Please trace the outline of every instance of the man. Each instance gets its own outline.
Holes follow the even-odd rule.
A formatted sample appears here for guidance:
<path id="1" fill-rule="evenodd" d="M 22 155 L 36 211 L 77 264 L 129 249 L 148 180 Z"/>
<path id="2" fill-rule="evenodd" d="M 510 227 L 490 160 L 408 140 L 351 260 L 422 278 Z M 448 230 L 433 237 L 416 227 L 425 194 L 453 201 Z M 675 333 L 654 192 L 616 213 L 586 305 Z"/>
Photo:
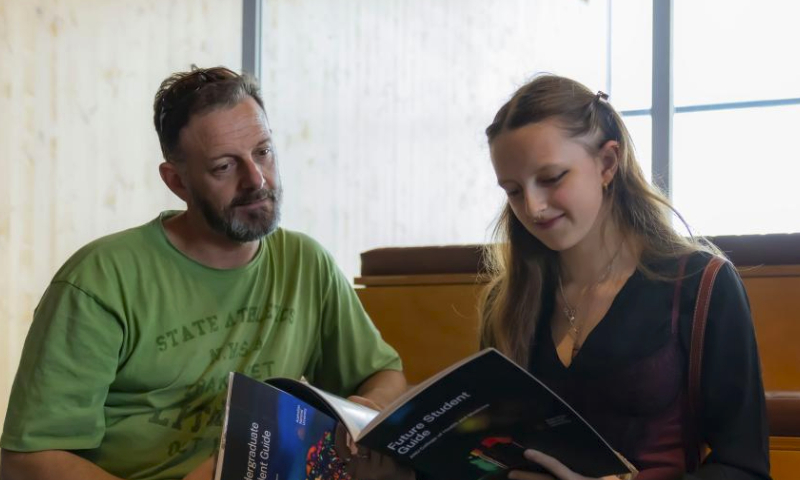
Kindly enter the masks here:
<path id="1" fill-rule="evenodd" d="M 150 223 L 100 239 L 82 248 L 58 271 L 38 305 L 15 380 L 2 436 L 2 479 L 152 479 L 209 478 L 214 466 L 209 457 L 217 450 L 223 418 L 227 375 L 232 369 L 257 378 L 273 376 L 305 377 L 321 388 L 344 395 L 356 394 L 382 407 L 406 388 L 397 353 L 383 341 L 330 256 L 312 238 L 278 228 L 282 189 L 266 114 L 255 82 L 222 67 L 174 74 L 163 82 L 155 98 L 154 119 L 165 162 L 160 165 L 160 174 L 167 187 L 187 204 L 185 212 L 165 212 Z"/>

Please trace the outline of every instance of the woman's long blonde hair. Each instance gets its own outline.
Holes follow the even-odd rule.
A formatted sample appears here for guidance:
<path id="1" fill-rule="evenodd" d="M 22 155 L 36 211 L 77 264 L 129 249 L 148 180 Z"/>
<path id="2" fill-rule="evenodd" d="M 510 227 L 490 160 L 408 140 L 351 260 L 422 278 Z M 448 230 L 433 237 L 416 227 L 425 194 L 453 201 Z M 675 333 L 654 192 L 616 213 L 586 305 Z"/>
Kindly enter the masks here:
<path id="1" fill-rule="evenodd" d="M 604 194 L 610 205 L 610 213 L 627 242 L 642 248 L 637 268 L 650 277 L 661 278 L 660 274 L 649 269 L 644 261 L 681 257 L 697 250 L 719 252 L 703 240 L 679 235 L 671 225 L 670 217 L 673 213 L 686 225 L 665 196 L 648 183 L 637 161 L 629 134 L 620 116 L 608 102 L 603 94 L 595 94 L 583 85 L 571 79 L 552 75 L 542 75 L 523 86 L 500 108 L 492 124 L 485 128 L 489 146 L 501 133 L 549 119 L 555 119 L 570 138 L 591 139 L 591 143 L 582 141 L 590 154 L 595 155 L 607 141 L 614 140 L 619 143 L 617 172 Z M 554 279 L 558 271 L 558 256 L 527 231 L 506 203 L 494 229 L 495 242 L 487 246 L 484 255 L 490 280 L 481 300 L 481 345 L 495 347 L 521 365 L 527 366 L 530 344 L 542 312 L 542 299 L 554 294 Z"/>

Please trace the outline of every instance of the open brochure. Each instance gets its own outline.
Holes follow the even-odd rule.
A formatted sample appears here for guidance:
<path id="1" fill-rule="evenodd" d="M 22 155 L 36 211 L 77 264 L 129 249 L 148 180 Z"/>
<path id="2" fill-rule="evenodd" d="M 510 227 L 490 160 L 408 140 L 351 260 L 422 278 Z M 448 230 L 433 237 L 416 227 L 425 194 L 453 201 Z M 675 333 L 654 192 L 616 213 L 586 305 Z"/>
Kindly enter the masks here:
<path id="1" fill-rule="evenodd" d="M 236 373 L 231 374 L 216 480 L 265 479 L 347 479 L 343 462 L 338 458 L 335 447 L 336 423 L 341 422 L 359 445 L 395 458 L 432 478 L 457 478 L 461 480 L 504 478 L 510 469 L 537 470 L 522 456 L 526 448 L 539 450 L 557 458 L 574 471 L 589 477 L 636 473 L 635 468 L 620 455 L 564 401 L 534 377 L 494 349 L 486 349 L 457 363 L 411 389 L 380 413 L 296 380 L 275 378 L 260 382 Z"/>

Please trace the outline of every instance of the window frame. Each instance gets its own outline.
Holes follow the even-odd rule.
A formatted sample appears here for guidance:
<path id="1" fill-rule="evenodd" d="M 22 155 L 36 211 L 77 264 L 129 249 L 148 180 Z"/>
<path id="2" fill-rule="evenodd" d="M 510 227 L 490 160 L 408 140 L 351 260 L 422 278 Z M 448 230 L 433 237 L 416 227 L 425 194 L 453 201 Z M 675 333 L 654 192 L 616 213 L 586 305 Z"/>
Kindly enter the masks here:
<path id="1" fill-rule="evenodd" d="M 672 200 L 673 170 L 673 124 L 675 114 L 694 112 L 800 105 L 800 98 L 785 98 L 761 100 L 704 104 L 694 104 L 675 107 L 674 102 L 674 69 L 673 50 L 674 28 L 674 0 L 652 0 L 652 74 L 651 109 L 624 110 L 619 113 L 624 117 L 651 116 L 651 132 L 652 162 L 651 171 L 653 182 Z M 611 55 L 609 55 L 608 71 L 611 76 Z M 609 11 L 611 11 L 613 0 L 609 0 Z"/>
<path id="2" fill-rule="evenodd" d="M 261 58 L 262 50 L 262 0 L 242 0 L 242 71 L 254 76 L 257 78 L 260 76 L 262 60 Z"/>

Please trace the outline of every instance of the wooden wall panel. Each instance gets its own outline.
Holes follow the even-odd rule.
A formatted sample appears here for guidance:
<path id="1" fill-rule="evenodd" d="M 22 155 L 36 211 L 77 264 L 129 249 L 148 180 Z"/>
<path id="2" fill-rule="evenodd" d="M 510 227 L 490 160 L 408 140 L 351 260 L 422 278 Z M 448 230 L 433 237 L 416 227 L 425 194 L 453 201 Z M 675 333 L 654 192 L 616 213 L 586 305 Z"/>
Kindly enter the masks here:
<path id="1" fill-rule="evenodd" d="M 743 280 L 750 300 L 761 360 L 765 387 L 769 390 L 787 390 L 800 391 L 800 335 L 800 267 L 797 267 L 796 275 L 776 278 L 744 276 Z"/>
<path id="2" fill-rule="evenodd" d="M 152 123 L 152 99 L 161 80 L 174 71 L 187 69 L 192 62 L 202 66 L 224 64 L 238 70 L 241 64 L 241 0 L 137 0 L 117 1 L 95 0 L 0 0 L 0 173 L 0 359 L 0 427 L 5 415 L 8 395 L 32 312 L 46 285 L 59 266 L 79 247 L 98 236 L 146 222 L 163 209 L 181 206 L 159 179 L 160 152 Z"/>
<path id="3" fill-rule="evenodd" d="M 794 437 L 770 437 L 770 465 L 771 469 L 770 473 L 773 480 L 793 480 L 797 478 L 800 467 L 800 438 Z"/>
<path id="4" fill-rule="evenodd" d="M 476 306 L 483 284 L 462 285 L 440 284 L 430 285 L 393 286 L 360 288 L 356 290 L 362 303 L 385 339 L 397 350 L 403 360 L 405 373 L 409 382 L 413 384 L 419 383 L 459 360 L 477 351 L 479 335 Z"/>
<path id="5" fill-rule="evenodd" d="M 400 353 L 403 358 L 407 376 L 412 383 L 417 383 L 462 358 L 477 351 L 478 310 L 477 303 L 484 284 L 469 274 L 440 274 L 441 275 L 365 276 L 357 279 L 358 284 L 366 287 L 356 289 L 361 301 L 383 335 Z M 765 389 L 771 391 L 800 391 L 800 348 L 796 347 L 800 335 L 800 265 L 773 267 L 746 267 L 740 270 L 750 302 L 761 361 Z"/>

